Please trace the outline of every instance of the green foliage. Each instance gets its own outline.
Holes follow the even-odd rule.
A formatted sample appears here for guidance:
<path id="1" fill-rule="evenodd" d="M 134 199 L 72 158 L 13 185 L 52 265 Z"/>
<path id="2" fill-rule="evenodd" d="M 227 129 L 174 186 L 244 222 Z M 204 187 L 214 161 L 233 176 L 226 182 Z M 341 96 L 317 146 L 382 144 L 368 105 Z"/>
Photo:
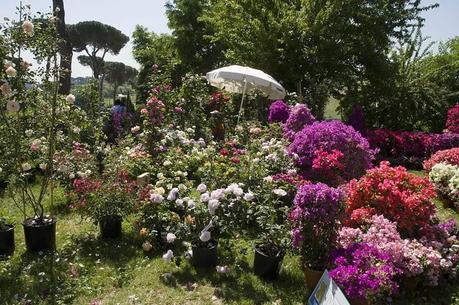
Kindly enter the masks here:
<path id="1" fill-rule="evenodd" d="M 222 61 L 222 46 L 218 43 L 210 38 L 214 31 L 212 25 L 201 18 L 211 6 L 212 1 L 206 0 L 172 0 L 166 4 L 166 14 L 168 18 L 168 25 L 172 30 L 173 42 L 185 71 L 199 74 L 203 74 L 209 71 Z"/>
<path id="2" fill-rule="evenodd" d="M 150 97 L 151 81 L 152 83 L 151 75 L 158 70 L 163 76 L 163 82 L 171 85 L 176 86 L 181 82 L 182 72 L 182 66 L 176 49 L 174 43 L 175 38 L 172 35 L 164 34 L 159 35 L 149 31 L 145 28 L 141 26 L 136 26 L 133 35 L 133 54 L 136 61 L 140 63 L 141 67 L 139 72 L 137 86 L 137 101 L 144 102 Z"/>
<path id="3" fill-rule="evenodd" d="M 389 0 L 368 2 L 363 0 L 343 1 L 335 0 L 313 1 L 273 1 L 269 0 L 257 1 L 246 0 L 242 1 L 230 1 L 216 0 L 200 20 L 211 24 L 215 32 L 210 35 L 212 41 L 225 46 L 224 53 L 227 62 L 252 66 L 263 70 L 282 82 L 288 91 L 297 91 L 305 100 L 319 120 L 323 117 L 324 109 L 330 95 L 337 96 L 347 88 L 355 86 L 362 82 L 371 81 L 369 74 L 377 73 L 376 69 L 386 67 L 374 63 L 385 63 L 387 53 L 391 46 L 393 38 L 401 38 L 406 34 L 403 26 L 418 18 L 418 14 L 424 9 L 420 5 L 420 1 L 403 1 Z"/>
<path id="4" fill-rule="evenodd" d="M 457 102 L 457 98 L 459 94 L 459 84 L 454 76 L 459 74 L 459 66 L 457 61 L 459 50 L 454 48 L 454 40 L 442 45 L 439 54 L 435 54 L 429 51 L 432 44 L 425 44 L 426 40 L 421 34 L 421 27 L 412 29 L 409 39 L 400 42 L 398 47 L 393 51 L 389 57 L 390 62 L 386 65 L 386 69 L 382 75 L 376 76 L 374 82 L 363 83 L 358 87 L 350 88 L 341 104 L 341 112 L 348 113 L 356 101 L 363 104 L 366 119 L 369 126 L 388 128 L 398 130 L 419 130 L 441 132 L 445 126 L 446 114 L 448 109 Z M 375 80 L 378 76 L 381 80 Z"/>

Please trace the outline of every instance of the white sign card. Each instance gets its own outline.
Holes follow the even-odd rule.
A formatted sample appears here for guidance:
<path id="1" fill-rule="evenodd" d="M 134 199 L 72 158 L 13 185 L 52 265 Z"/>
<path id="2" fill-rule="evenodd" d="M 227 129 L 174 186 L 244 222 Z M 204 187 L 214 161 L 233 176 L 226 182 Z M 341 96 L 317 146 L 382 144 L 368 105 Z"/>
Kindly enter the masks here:
<path id="1" fill-rule="evenodd" d="M 310 297 L 308 301 L 308 305 L 350 305 L 344 294 L 334 281 L 331 279 L 327 270 L 326 269 L 322 276 Z"/>

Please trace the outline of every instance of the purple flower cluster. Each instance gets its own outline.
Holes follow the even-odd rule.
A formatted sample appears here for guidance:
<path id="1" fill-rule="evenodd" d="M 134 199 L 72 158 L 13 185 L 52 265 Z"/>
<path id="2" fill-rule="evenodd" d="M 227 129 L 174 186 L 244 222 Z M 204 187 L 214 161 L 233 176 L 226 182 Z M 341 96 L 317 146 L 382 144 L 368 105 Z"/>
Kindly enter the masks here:
<path id="1" fill-rule="evenodd" d="M 290 107 L 282 100 L 277 100 L 271 104 L 269 110 L 269 115 L 268 119 L 269 123 L 274 123 L 276 122 L 285 123 L 289 117 L 290 113 Z"/>
<path id="2" fill-rule="evenodd" d="M 292 233 L 293 239 L 292 244 L 294 248 L 299 249 L 303 258 L 304 262 L 313 267 L 323 267 L 333 246 L 339 226 L 339 222 L 343 208 L 343 193 L 338 189 L 330 187 L 322 183 L 316 184 L 307 184 L 300 186 L 294 200 L 294 207 L 290 213 L 289 218 L 292 223 L 293 228 Z"/>
<path id="3" fill-rule="evenodd" d="M 295 162 L 307 179 L 321 180 L 321 177 L 317 177 L 312 166 L 318 151 L 332 152 L 334 150 L 339 150 L 344 156 L 339 160 L 343 166 L 339 174 L 341 179 L 345 181 L 361 177 L 367 169 L 371 167 L 375 152 L 370 148 L 367 140 L 350 126 L 346 125 L 339 121 L 335 120 L 331 121 L 316 122 L 311 125 L 307 126 L 301 131 L 296 134 L 293 141 L 288 148 L 289 155 L 294 158 Z"/>
<path id="4" fill-rule="evenodd" d="M 364 135 L 366 134 L 366 129 L 364 117 L 364 113 L 362 108 L 359 104 L 355 104 L 351 113 L 348 118 L 347 124 L 351 126 L 357 131 Z"/>
<path id="5" fill-rule="evenodd" d="M 398 289 L 398 285 L 395 279 L 400 271 L 391 263 L 391 257 L 386 253 L 377 248 L 366 243 L 356 243 L 345 249 L 339 249 L 333 252 L 331 260 L 335 268 L 330 271 L 330 275 L 344 291 L 349 298 L 355 299 L 380 298 L 395 294 Z"/>
<path id="6" fill-rule="evenodd" d="M 296 104 L 291 110 L 290 114 L 283 127 L 284 133 L 284 137 L 288 139 L 289 141 L 293 141 L 295 136 L 297 132 L 301 131 L 304 127 L 313 123 L 316 121 L 309 108 L 304 104 Z"/>

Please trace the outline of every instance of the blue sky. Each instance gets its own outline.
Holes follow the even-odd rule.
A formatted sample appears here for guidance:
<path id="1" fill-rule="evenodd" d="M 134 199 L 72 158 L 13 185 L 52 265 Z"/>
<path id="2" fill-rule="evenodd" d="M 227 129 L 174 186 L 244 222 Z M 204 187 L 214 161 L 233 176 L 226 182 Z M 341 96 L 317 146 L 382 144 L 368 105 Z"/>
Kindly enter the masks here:
<path id="1" fill-rule="evenodd" d="M 131 0 L 127 1 L 121 0 L 65 0 L 66 20 L 67 23 L 74 23 L 87 20 L 97 20 L 104 23 L 112 25 L 119 29 L 128 36 L 131 36 L 136 24 L 142 25 L 153 31 L 160 33 L 169 32 L 164 6 L 167 0 Z M 423 4 L 439 3 L 441 7 L 423 14 L 426 19 L 426 24 L 423 30 L 424 36 L 430 36 L 433 41 L 444 41 L 455 36 L 459 36 L 459 0 L 423 0 Z M 130 43 L 115 57 L 107 55 L 107 60 L 112 60 L 121 61 L 134 67 L 138 66 L 131 54 L 132 49 Z M 2 9 L 0 13 L 0 17 L 14 17 L 15 9 L 19 2 L 18 0 L 0 0 Z M 24 0 L 23 4 L 31 4 L 33 11 L 49 11 L 52 1 L 50 0 Z M 74 59 L 73 68 L 73 76 L 86 76 L 91 75 L 90 69 L 80 65 Z"/>

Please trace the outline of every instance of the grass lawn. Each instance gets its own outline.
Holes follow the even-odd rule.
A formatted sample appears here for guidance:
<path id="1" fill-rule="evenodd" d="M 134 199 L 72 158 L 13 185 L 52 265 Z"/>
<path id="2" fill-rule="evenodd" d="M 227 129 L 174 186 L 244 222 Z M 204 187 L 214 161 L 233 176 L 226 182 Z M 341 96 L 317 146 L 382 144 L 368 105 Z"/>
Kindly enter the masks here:
<path id="1" fill-rule="evenodd" d="M 225 275 L 217 274 L 214 269 L 197 271 L 186 262 L 179 267 L 163 261 L 161 257 L 165 249 L 158 249 L 146 256 L 141 249 L 141 243 L 131 225 L 132 219 L 124 222 L 124 236 L 122 240 L 114 241 L 106 241 L 98 239 L 98 228 L 93 224 L 80 218 L 67 210 L 62 190 L 57 190 L 55 207 L 48 207 L 59 219 L 57 226 L 57 251 L 53 254 L 25 254 L 22 226 L 16 226 L 16 253 L 8 260 L 0 261 L 0 304 L 245 304 L 304 304 L 308 294 L 304 287 L 303 274 L 297 257 L 288 255 L 284 261 L 279 280 L 271 283 L 262 281 L 252 274 L 253 251 L 251 242 L 239 240 L 231 255 L 237 257 L 237 264 L 230 266 L 230 273 Z M 411 296 L 402 296 L 393 301 L 397 304 L 459 304 L 459 286 L 452 284 L 431 289 L 427 289 Z M 14 207 L 11 200 L 0 197 L 0 215 L 14 215 L 17 224 L 21 224 L 21 216 Z M 453 217 L 459 220 L 458 216 L 453 210 L 444 210 L 438 201 L 439 215 L 442 219 Z M 243 248 L 248 249 L 247 256 L 240 253 Z"/>

